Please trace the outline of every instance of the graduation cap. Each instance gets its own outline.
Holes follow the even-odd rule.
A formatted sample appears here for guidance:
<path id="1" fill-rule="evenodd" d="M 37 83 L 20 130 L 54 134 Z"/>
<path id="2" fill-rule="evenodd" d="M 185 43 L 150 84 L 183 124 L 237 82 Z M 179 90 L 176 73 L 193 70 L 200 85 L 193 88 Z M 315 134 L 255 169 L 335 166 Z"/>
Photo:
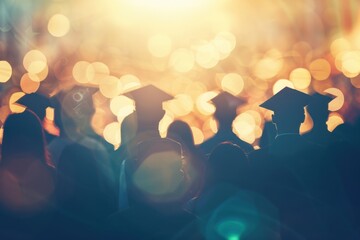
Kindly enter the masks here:
<path id="1" fill-rule="evenodd" d="M 314 107 L 325 107 L 327 108 L 329 103 L 333 100 L 336 96 L 329 94 L 322 94 L 315 92 L 317 93 L 312 94 L 311 97 L 309 104 L 309 106 Z"/>
<path id="2" fill-rule="evenodd" d="M 46 112 L 46 108 L 50 106 L 52 106 L 50 99 L 46 96 L 38 93 L 29 93 L 31 94 L 26 94 L 22 97 L 17 100 L 16 103 L 22 105 L 28 109 L 29 109 L 35 113 L 41 120 L 44 119 Z"/>
<path id="3" fill-rule="evenodd" d="M 160 106 L 162 109 L 162 104 L 164 101 L 168 101 L 173 99 L 173 96 L 172 96 L 158 88 L 152 85 L 148 85 L 131 91 L 124 94 L 126 96 L 134 100 L 135 102 L 136 111 L 142 110 L 145 109 L 150 109 L 157 108 Z"/>
<path id="4" fill-rule="evenodd" d="M 294 89 L 287 87 L 285 87 L 280 91 L 272 97 L 259 106 L 275 112 L 279 112 L 291 114 L 292 113 L 303 109 L 310 102 L 311 98 L 311 96 L 309 95 Z"/>
<path id="5" fill-rule="evenodd" d="M 150 125 L 154 125 L 160 121 L 164 114 L 162 103 L 165 101 L 173 100 L 173 96 L 172 96 L 158 88 L 152 85 L 148 85 L 143 87 L 133 90 L 124 94 L 126 96 L 134 100 L 136 109 L 135 112 L 138 117 L 137 118 L 139 123 L 144 126 L 149 124 Z"/>
<path id="6" fill-rule="evenodd" d="M 215 106 L 218 109 L 225 109 L 230 110 L 228 109 L 234 110 L 239 106 L 245 103 L 246 101 L 243 99 L 235 96 L 225 91 L 220 93 L 215 97 L 211 99 L 211 101 Z"/>

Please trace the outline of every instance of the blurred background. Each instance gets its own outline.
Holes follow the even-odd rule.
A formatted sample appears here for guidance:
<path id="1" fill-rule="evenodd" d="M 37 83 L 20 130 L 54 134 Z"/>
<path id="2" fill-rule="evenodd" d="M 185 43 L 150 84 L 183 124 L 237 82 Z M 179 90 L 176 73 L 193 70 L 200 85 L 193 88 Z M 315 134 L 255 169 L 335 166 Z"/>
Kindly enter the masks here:
<path id="1" fill-rule="evenodd" d="M 50 97 L 75 85 L 87 86 L 96 90 L 92 96 L 95 107 L 91 122 L 95 131 L 116 147 L 121 144 L 120 125 L 122 120 L 135 109 L 133 101 L 121 94 L 144 85 L 152 84 L 174 96 L 174 100 L 164 103 L 166 114 L 159 124 L 160 135 L 165 136 L 168 125 L 177 118 L 190 124 L 197 145 L 217 132 L 217 124 L 213 117 L 215 107 L 208 101 L 223 90 L 245 99 L 246 103 L 238 108 L 238 115 L 233 124 L 234 131 L 242 139 L 256 146 L 261 135 L 265 121 L 270 119 L 271 113 L 257 106 L 285 86 L 309 93 L 329 93 L 336 96 L 329 106 L 331 112 L 328 122 L 329 131 L 344 122 L 354 122 L 360 115 L 360 3 L 355 0 L 254 0 L 250 1 L 240 0 L 0 0 L 0 127 L 9 113 L 24 111 L 15 102 L 25 94 L 37 92 Z M 300 131 L 305 132 L 312 128 L 312 119 L 308 115 Z M 51 126 L 54 116 L 54 109 L 47 108 L 47 118 Z"/>

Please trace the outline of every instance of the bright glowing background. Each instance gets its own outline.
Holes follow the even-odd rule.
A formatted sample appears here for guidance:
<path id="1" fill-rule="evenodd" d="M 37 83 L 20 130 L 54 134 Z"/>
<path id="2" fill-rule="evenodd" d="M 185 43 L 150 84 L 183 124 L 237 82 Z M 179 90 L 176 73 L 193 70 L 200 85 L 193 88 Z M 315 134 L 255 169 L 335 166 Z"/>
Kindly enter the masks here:
<path id="1" fill-rule="evenodd" d="M 270 113 L 258 107 L 263 101 L 286 86 L 310 93 L 315 91 L 332 93 L 337 97 L 330 105 L 329 129 L 333 130 L 341 122 L 353 119 L 359 115 L 360 97 L 360 36 L 359 3 L 353 0 L 348 2 L 352 7 L 346 12 L 340 11 L 343 1 L 305 1 L 265 0 L 249 1 L 227 0 L 103 0 L 51 1 L 18 1 L 5 1 L 4 10 L 15 14 L 11 16 L 4 16 L 0 41 L 0 79 L 1 121 L 12 111 L 22 111 L 22 108 L 13 104 L 16 98 L 25 93 L 38 92 L 50 95 L 75 84 L 91 86 L 99 89 L 94 98 L 96 109 L 92 121 L 95 131 L 116 146 L 120 144 L 118 129 L 123 118 L 134 110 L 133 102 L 125 97 L 122 93 L 146 84 L 152 83 L 176 98 L 164 105 L 167 112 L 159 126 L 160 134 L 165 137 L 167 125 L 178 118 L 189 123 L 194 134 L 196 143 L 200 143 L 215 133 L 217 127 L 212 115 L 215 109 L 209 100 L 224 89 L 247 100 L 247 104 L 238 109 L 239 114 L 233 124 L 234 130 L 241 138 L 255 145 L 262 133 L 264 119 L 269 120 Z M 306 131 L 312 127 L 311 122 L 307 120 L 301 130 Z"/>

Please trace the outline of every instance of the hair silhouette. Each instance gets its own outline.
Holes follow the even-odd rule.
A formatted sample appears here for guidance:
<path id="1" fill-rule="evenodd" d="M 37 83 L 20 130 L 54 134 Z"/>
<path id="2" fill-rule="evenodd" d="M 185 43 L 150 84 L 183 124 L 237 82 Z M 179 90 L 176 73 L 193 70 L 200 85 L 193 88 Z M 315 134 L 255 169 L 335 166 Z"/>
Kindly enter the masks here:
<path id="1" fill-rule="evenodd" d="M 3 136 L 2 149 L 1 153 L 2 155 L 1 160 L 2 164 L 6 164 L 9 161 L 13 160 L 15 156 L 20 156 L 34 157 L 35 159 L 39 159 L 48 165 L 53 167 L 53 164 L 47 152 L 46 147 L 46 142 L 43 129 L 41 123 L 39 119 L 33 112 L 29 110 L 25 110 L 24 112 L 12 114 L 8 116 L 4 124 L 4 131 Z"/>
<path id="2" fill-rule="evenodd" d="M 186 123 L 182 121 L 178 120 L 176 121 L 175 121 L 169 125 L 168 130 L 167 137 L 171 138 L 181 143 L 187 145 L 185 146 L 192 149 L 195 148 L 194 140 L 190 126 Z"/>
<path id="3" fill-rule="evenodd" d="M 194 143 L 194 140 L 190 126 L 185 122 L 178 120 L 170 124 L 169 129 L 168 127 L 167 137 L 179 142 L 182 146 L 184 157 L 183 169 L 185 174 L 186 181 L 189 186 L 189 197 L 190 199 L 198 195 L 202 188 L 204 183 L 205 157 L 196 147 Z"/>

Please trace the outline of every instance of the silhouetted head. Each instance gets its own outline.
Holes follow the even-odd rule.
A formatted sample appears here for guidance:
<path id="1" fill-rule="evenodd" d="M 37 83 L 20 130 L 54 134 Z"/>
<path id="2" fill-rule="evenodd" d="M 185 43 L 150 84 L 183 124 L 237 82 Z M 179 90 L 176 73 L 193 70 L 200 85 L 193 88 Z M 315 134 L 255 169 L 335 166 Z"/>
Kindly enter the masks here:
<path id="1" fill-rule="evenodd" d="M 38 116 L 41 121 L 45 118 L 46 114 L 46 108 L 50 106 L 51 106 L 49 98 L 44 95 L 37 93 L 31 93 L 25 95 L 18 100 L 17 99 L 16 103 L 24 106 L 28 109 L 32 111 Z"/>
<path id="2" fill-rule="evenodd" d="M 246 155 L 242 149 L 238 146 L 229 142 L 225 142 L 218 145 L 212 152 L 209 157 L 207 164 L 207 170 L 206 174 L 207 178 L 207 184 L 212 184 L 220 182 L 223 182 L 237 184 L 242 171 L 246 171 L 248 168 L 248 159 Z"/>
<path id="3" fill-rule="evenodd" d="M 167 133 L 167 137 L 175 140 L 183 144 L 185 144 L 188 146 L 194 146 L 194 140 L 192 132 L 190 126 L 185 122 L 178 120 L 176 120 L 169 125 Z"/>
<path id="4" fill-rule="evenodd" d="M 133 99 L 135 101 L 135 105 L 138 124 L 139 124 L 139 128 L 158 128 L 159 121 L 164 117 L 165 111 L 163 110 L 162 103 L 169 100 L 173 99 L 173 97 L 165 92 L 156 87 L 152 85 L 148 85 L 135 90 L 134 90 L 124 94 L 128 97 Z"/>
<path id="5" fill-rule="evenodd" d="M 40 120 L 31 110 L 26 110 L 21 113 L 15 113 L 8 116 L 4 124 L 3 140 L 2 145 L 2 162 L 5 163 L 17 156 L 26 156 L 31 157 L 42 160 L 46 163 L 52 166 L 50 159 L 48 157 L 46 149 L 46 142 L 43 129 Z"/>
<path id="6" fill-rule="evenodd" d="M 323 95 L 318 93 L 314 93 L 311 97 L 311 98 L 307 107 L 307 109 L 314 123 L 315 124 L 319 123 L 319 124 L 323 123 L 324 124 L 327 122 L 329 114 L 328 106 L 330 102 L 334 99 L 334 96 L 330 95 Z"/>
<path id="7" fill-rule="evenodd" d="M 216 109 L 215 114 L 214 112 L 214 117 L 219 121 L 220 125 L 231 125 L 237 114 L 236 111 L 237 107 L 244 103 L 244 100 L 233 95 L 227 92 L 222 92 L 212 99 L 211 98 L 211 102 L 215 105 Z"/>
<path id="8" fill-rule="evenodd" d="M 302 92 L 286 87 L 280 91 L 272 97 L 259 106 L 270 110 L 274 112 L 272 116 L 272 121 L 276 126 L 278 134 L 287 133 L 299 133 L 300 125 L 304 122 L 305 118 L 304 108 L 310 100 L 310 96 Z"/>

